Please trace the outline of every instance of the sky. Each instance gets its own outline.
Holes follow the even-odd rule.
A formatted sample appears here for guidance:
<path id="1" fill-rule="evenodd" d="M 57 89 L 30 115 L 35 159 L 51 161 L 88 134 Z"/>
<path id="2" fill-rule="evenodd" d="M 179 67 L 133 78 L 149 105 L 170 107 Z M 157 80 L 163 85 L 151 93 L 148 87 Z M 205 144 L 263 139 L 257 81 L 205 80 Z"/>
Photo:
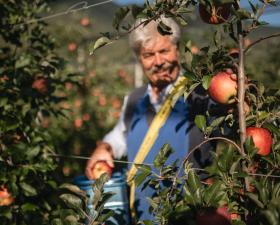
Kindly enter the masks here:
<path id="1" fill-rule="evenodd" d="M 261 18 L 261 20 L 265 21 L 269 23 L 269 25 L 274 26 L 280 26 L 280 5 L 276 6 L 278 7 L 272 7 L 268 10 L 265 13 Z M 115 0 L 116 3 L 121 4 L 143 4 L 144 2 L 144 0 Z M 241 3 L 244 7 L 249 7 L 249 4 L 247 0 L 242 0 Z M 257 2 L 254 0 L 252 0 L 252 2 Z"/>

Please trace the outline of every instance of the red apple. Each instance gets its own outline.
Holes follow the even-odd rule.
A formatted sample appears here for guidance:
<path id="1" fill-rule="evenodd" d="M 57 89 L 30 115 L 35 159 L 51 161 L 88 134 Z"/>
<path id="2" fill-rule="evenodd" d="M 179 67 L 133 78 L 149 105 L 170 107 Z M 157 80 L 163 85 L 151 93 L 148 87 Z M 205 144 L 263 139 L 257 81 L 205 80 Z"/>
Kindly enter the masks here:
<path id="1" fill-rule="evenodd" d="M 211 185 L 214 183 L 214 179 L 212 178 L 208 178 L 204 180 L 203 179 L 202 183 L 210 186 Z"/>
<path id="2" fill-rule="evenodd" d="M 32 84 L 32 88 L 36 90 L 40 93 L 43 94 L 47 94 L 49 89 L 49 83 L 46 78 L 42 77 L 39 77 L 35 78 L 35 79 Z"/>
<path id="3" fill-rule="evenodd" d="M 272 142 L 273 142 L 271 134 L 268 130 L 264 128 L 254 127 L 250 127 L 246 128 L 246 133 L 247 137 L 252 137 L 255 147 L 257 147 L 259 149 L 257 153 L 264 156 L 269 154 L 271 150 Z"/>
<path id="4" fill-rule="evenodd" d="M 11 205 L 14 201 L 14 199 L 8 191 L 9 190 L 5 187 L 4 186 L 0 187 L 0 206 L 7 206 Z"/>
<path id="5" fill-rule="evenodd" d="M 68 44 L 68 51 L 73 52 L 77 49 L 77 44 L 73 42 L 72 42 Z"/>
<path id="6" fill-rule="evenodd" d="M 191 48 L 192 55 L 193 54 L 198 54 L 199 52 L 199 48 L 197 46 L 193 45 Z"/>
<path id="7" fill-rule="evenodd" d="M 231 220 L 237 220 L 241 218 L 241 216 L 237 213 L 232 213 L 230 214 L 231 216 Z"/>
<path id="8" fill-rule="evenodd" d="M 107 173 L 109 176 L 110 177 L 111 177 L 113 169 L 111 166 L 110 167 L 106 161 L 98 161 L 95 165 L 92 172 L 93 178 L 94 179 L 98 179 L 103 173 Z"/>
<path id="9" fill-rule="evenodd" d="M 231 225 L 231 215 L 228 211 L 227 207 L 225 206 L 221 206 L 223 207 L 215 208 L 210 208 L 204 209 L 198 212 L 196 216 L 196 225 Z"/>
<path id="10" fill-rule="evenodd" d="M 83 26 L 85 26 L 85 27 L 90 25 L 90 19 L 87 17 L 85 17 L 80 20 L 80 24 Z"/>
<path id="11" fill-rule="evenodd" d="M 208 89 L 209 94 L 213 100 L 219 103 L 224 104 L 230 104 L 235 102 L 235 99 L 234 99 L 237 94 L 237 83 L 236 79 L 233 79 L 232 74 L 225 72 L 219 72 L 212 78 Z"/>
<path id="12" fill-rule="evenodd" d="M 210 11 L 211 12 L 207 11 L 207 7 L 203 4 L 199 4 L 199 14 L 201 18 L 205 23 L 212 24 L 220 24 L 224 22 L 229 18 L 230 14 L 230 10 L 231 4 L 215 4 L 211 6 Z M 209 6 L 210 8 L 210 5 Z"/>

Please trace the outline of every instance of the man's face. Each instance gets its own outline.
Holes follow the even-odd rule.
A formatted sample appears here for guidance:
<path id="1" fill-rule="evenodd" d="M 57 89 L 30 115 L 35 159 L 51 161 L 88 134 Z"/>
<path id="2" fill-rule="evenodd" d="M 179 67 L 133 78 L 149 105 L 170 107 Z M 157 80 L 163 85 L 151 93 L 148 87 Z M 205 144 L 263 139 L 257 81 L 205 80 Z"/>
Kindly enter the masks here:
<path id="1" fill-rule="evenodd" d="M 143 45 L 140 49 L 139 58 L 143 68 L 145 74 L 153 86 L 161 88 L 166 86 L 175 80 L 178 74 L 180 68 L 179 61 L 179 52 L 176 45 L 172 43 L 169 36 L 163 36 L 159 34 L 154 37 L 154 38 Z"/>

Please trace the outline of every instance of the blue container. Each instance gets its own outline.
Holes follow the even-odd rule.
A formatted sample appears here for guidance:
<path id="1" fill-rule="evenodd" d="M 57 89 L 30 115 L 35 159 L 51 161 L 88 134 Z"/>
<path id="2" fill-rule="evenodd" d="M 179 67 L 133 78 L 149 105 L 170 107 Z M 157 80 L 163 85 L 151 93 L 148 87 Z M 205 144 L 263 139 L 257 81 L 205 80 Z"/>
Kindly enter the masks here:
<path id="1" fill-rule="evenodd" d="M 105 203 L 105 208 L 113 210 L 115 213 L 115 215 L 109 219 L 107 224 L 114 225 L 126 225 L 130 224 L 129 209 L 127 193 L 126 178 L 125 174 L 120 172 L 114 173 L 109 181 L 105 183 L 104 188 L 104 192 L 111 192 L 116 193 Z M 82 175 L 84 176 L 79 176 L 74 179 L 74 184 L 80 187 L 80 189 L 85 191 L 89 197 L 87 206 L 89 214 L 93 215 L 93 208 L 92 203 L 94 196 L 93 189 L 92 191 L 92 186 L 95 181 L 93 180 L 89 180 L 86 176 Z"/>

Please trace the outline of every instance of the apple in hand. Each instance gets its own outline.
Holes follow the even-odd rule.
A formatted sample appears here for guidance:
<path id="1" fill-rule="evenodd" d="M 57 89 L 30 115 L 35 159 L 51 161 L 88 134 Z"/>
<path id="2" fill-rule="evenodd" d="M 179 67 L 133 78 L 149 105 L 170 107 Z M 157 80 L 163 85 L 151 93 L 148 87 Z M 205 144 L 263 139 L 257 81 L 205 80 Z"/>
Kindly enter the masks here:
<path id="1" fill-rule="evenodd" d="M 210 208 L 204 209 L 198 212 L 196 216 L 196 225 L 231 225 L 231 215 L 228 211 L 227 206 L 221 206 L 223 207 L 215 208 Z"/>
<path id="2" fill-rule="evenodd" d="M 7 206 L 11 205 L 14 201 L 14 199 L 8 191 L 9 190 L 5 187 L 4 186 L 0 187 L 0 206 Z"/>
<path id="3" fill-rule="evenodd" d="M 207 9 L 206 5 L 202 4 L 199 4 L 199 14 L 201 18 L 205 23 L 217 25 L 218 24 L 220 24 L 224 22 L 229 18 L 230 14 L 230 10 L 231 4 L 215 4 L 211 6 L 210 11 L 207 11 Z M 210 8 L 210 5 L 209 6 Z"/>
<path id="4" fill-rule="evenodd" d="M 94 166 L 92 170 L 93 180 L 94 178 L 94 180 L 99 178 L 103 173 L 107 173 L 109 177 L 111 177 L 113 169 L 111 166 L 110 167 L 106 161 L 97 161 Z"/>
<path id="5" fill-rule="evenodd" d="M 258 127 L 250 127 L 246 128 L 246 133 L 247 137 L 252 137 L 254 145 L 259 149 L 257 153 L 264 156 L 269 154 L 271 150 L 272 142 L 273 142 L 271 134 L 267 129 Z"/>
<path id="6" fill-rule="evenodd" d="M 224 104 L 230 104 L 235 102 L 235 98 L 237 94 L 237 83 L 236 79 L 233 79 L 233 74 L 226 72 L 221 71 L 223 72 L 218 72 L 211 80 L 208 90 L 209 94 L 213 100 L 219 103 Z"/>

